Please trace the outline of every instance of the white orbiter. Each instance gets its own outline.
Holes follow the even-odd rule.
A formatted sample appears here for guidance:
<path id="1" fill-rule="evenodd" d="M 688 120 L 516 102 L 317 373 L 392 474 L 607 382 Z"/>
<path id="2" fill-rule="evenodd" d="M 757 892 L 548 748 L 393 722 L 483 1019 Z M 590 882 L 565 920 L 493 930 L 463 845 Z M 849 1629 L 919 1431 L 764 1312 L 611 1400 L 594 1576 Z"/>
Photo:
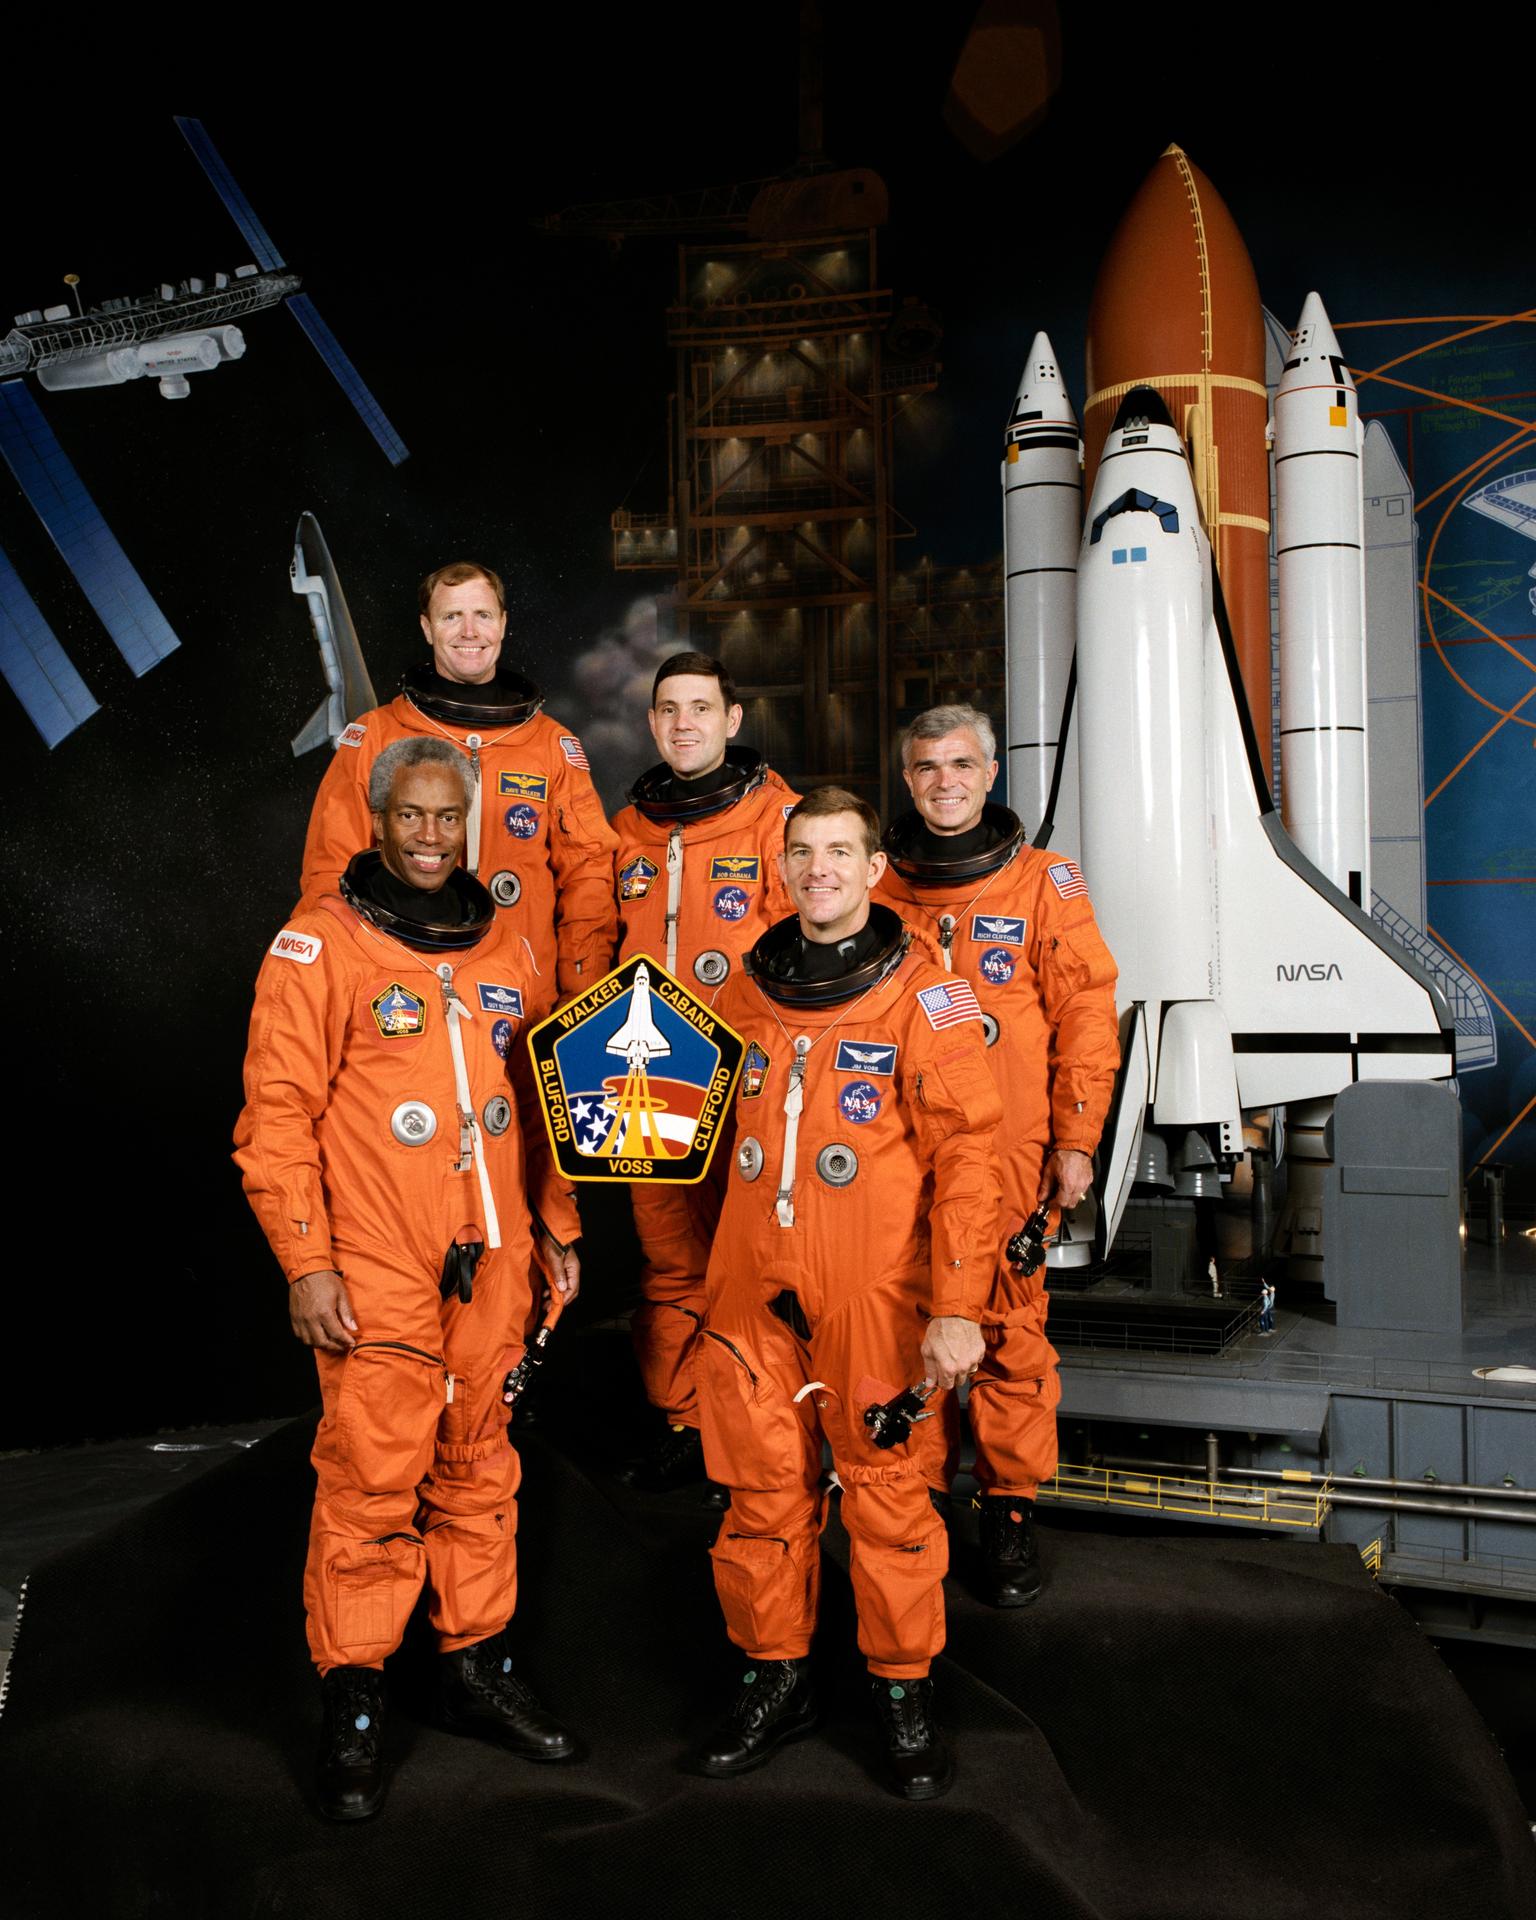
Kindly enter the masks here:
<path id="1" fill-rule="evenodd" d="M 1136 1178 L 1191 1197 L 1215 1192 L 1222 1164 L 1243 1153 L 1243 1112 L 1331 1096 L 1353 1079 L 1445 1079 L 1455 1070 L 1452 1024 L 1440 991 L 1291 840 L 1268 797 L 1185 448 L 1155 390 L 1139 387 L 1126 396 L 1107 441 L 1083 529 L 1077 576 L 1076 711 L 1082 802 L 1082 862 L 1102 932 L 1117 960 L 1124 1063 L 1102 1147 L 1100 1185 L 1109 1244 Z"/>

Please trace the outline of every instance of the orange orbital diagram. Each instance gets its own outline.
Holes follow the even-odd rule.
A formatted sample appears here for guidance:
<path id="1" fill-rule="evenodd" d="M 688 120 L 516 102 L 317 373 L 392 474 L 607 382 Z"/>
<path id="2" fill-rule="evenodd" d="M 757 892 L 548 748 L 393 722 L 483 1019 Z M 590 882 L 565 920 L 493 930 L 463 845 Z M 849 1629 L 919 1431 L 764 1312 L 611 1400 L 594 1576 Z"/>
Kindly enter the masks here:
<path id="1" fill-rule="evenodd" d="M 1102 448 L 1123 398 L 1138 384 L 1156 388 L 1189 449 L 1197 494 L 1216 561 L 1262 764 L 1270 762 L 1271 668 L 1269 581 L 1269 479 L 1266 438 L 1265 340 L 1259 291 L 1249 255 L 1231 214 L 1211 183 L 1175 144 L 1157 160 L 1114 233 L 1096 280 L 1089 314 L 1085 418 L 1085 497 L 1090 495 Z"/>

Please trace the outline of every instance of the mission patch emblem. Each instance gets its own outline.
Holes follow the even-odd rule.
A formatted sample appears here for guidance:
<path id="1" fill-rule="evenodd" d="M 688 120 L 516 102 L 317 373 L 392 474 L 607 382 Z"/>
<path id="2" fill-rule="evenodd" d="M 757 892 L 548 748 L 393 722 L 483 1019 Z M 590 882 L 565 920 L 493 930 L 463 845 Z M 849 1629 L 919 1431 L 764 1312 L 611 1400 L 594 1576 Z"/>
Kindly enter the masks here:
<path id="1" fill-rule="evenodd" d="M 570 1180 L 695 1184 L 706 1176 L 740 1071 L 745 1043 L 733 1029 L 647 954 L 635 955 L 533 1029 L 528 1041 L 541 1105 L 559 1170 Z"/>

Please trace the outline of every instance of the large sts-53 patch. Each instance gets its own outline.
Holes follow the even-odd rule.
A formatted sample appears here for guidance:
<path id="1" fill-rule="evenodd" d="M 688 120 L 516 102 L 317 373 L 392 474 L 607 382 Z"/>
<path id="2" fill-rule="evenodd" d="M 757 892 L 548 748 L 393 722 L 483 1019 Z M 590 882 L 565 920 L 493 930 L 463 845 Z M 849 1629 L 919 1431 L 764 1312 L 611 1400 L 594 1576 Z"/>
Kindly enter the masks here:
<path id="1" fill-rule="evenodd" d="M 533 1029 L 528 1040 L 539 1094 L 558 1167 L 571 1180 L 693 1184 L 706 1175 L 736 1084 L 745 1045 L 739 1035 L 647 954 L 633 957 Z"/>

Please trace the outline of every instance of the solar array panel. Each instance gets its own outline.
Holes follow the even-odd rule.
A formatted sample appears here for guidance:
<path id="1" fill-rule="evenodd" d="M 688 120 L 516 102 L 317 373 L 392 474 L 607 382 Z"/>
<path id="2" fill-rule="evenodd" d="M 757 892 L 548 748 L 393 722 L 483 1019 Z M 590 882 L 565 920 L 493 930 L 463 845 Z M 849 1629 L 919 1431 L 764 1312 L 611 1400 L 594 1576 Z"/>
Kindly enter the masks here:
<path id="1" fill-rule="evenodd" d="M 221 199 L 253 251 L 256 264 L 264 271 L 280 270 L 285 263 L 198 119 L 175 115 L 176 123 Z"/>
<path id="2" fill-rule="evenodd" d="M 0 670 L 50 749 L 98 710 L 98 705 L 6 557 L 0 550 Z"/>
<path id="3" fill-rule="evenodd" d="M 0 383 L 0 451 L 103 625 L 136 676 L 141 676 L 181 644 L 101 515 L 27 389 L 20 380 Z"/>
<path id="4" fill-rule="evenodd" d="M 326 363 L 392 465 L 399 466 L 408 456 L 408 450 L 330 329 L 320 316 L 307 295 L 299 294 L 289 300 L 288 305 L 302 328 Z"/>
<path id="5" fill-rule="evenodd" d="M 307 295 L 298 295 L 289 302 L 299 324 L 337 380 L 391 464 L 398 466 L 408 457 L 408 449 Z M 176 122 L 206 174 L 253 251 L 258 265 L 265 270 L 280 269 L 285 263 L 198 118 L 175 116 Z"/>

